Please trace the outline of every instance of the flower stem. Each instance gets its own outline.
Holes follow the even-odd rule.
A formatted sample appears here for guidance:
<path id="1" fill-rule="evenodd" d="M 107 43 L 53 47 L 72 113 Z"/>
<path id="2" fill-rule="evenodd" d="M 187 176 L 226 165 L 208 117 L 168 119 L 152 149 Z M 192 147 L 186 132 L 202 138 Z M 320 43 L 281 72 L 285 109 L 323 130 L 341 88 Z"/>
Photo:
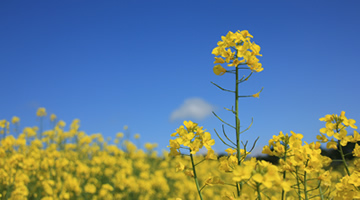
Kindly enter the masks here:
<path id="1" fill-rule="evenodd" d="M 196 173 L 194 161 L 193 156 L 190 152 L 190 156 L 192 165 L 193 172 L 194 174 L 194 178 L 198 193 L 201 200 L 203 200 L 203 199 L 199 185 Z"/>
<path id="2" fill-rule="evenodd" d="M 288 147 L 287 149 L 288 145 L 286 142 L 285 145 L 284 147 L 285 147 L 284 161 L 286 164 L 287 155 Z M 282 200 L 285 200 L 285 192 L 283 188 L 282 191 Z M 283 176 L 283 181 L 285 181 L 286 177 L 286 172 L 284 169 Z"/>
<path id="3" fill-rule="evenodd" d="M 236 76 L 235 93 L 235 113 L 236 131 L 236 139 L 237 151 L 238 165 L 241 165 L 241 160 L 240 143 L 240 128 L 239 111 L 238 99 L 239 87 L 238 79 L 239 77 L 239 71 L 237 66 L 236 69 Z"/>
<path id="4" fill-rule="evenodd" d="M 256 199 L 261 200 L 260 186 L 262 184 L 257 183 L 256 188 L 257 186 L 257 190 L 258 198 Z"/>
<path id="5" fill-rule="evenodd" d="M 319 189 L 320 199 L 323 200 L 324 200 L 324 195 L 322 191 L 321 184 L 321 180 L 320 182 Z"/>
<path id="6" fill-rule="evenodd" d="M 343 163 L 345 168 L 348 175 L 350 176 L 350 172 L 348 168 L 348 166 L 346 162 L 342 147 L 341 143 L 340 145 L 340 140 L 338 140 L 338 145 L 339 147 L 342 160 Z"/>
<path id="7" fill-rule="evenodd" d="M 308 198 L 307 185 L 307 173 L 308 172 L 304 171 L 304 188 L 305 200 L 306 200 L 310 199 Z"/>
<path id="8" fill-rule="evenodd" d="M 235 124 L 236 130 L 236 145 L 237 151 L 238 165 L 241 165 L 241 161 L 240 140 L 240 129 L 239 110 L 239 104 L 238 100 L 239 96 L 239 81 L 238 83 L 239 77 L 239 69 L 237 65 L 236 69 L 236 73 L 235 88 L 235 118 L 236 126 Z M 242 183 L 237 183 L 237 189 L 238 197 L 240 197 L 242 188 Z"/>
<path id="9" fill-rule="evenodd" d="M 296 178 L 297 184 L 298 194 L 299 200 L 301 200 L 301 191 L 299 177 L 298 171 L 298 167 L 296 167 Z"/>

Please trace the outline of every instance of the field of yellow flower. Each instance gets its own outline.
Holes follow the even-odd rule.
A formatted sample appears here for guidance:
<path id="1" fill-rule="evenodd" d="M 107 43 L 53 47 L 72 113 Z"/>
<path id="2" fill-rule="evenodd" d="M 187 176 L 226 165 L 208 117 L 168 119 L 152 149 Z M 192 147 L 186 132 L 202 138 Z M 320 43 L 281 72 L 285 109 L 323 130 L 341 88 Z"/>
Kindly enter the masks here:
<path id="1" fill-rule="evenodd" d="M 20 119 L 14 116 L 11 122 L 1 119 L 0 124 L 1 141 L 0 150 L 0 199 L 139 199 L 198 199 L 198 192 L 194 182 L 193 166 L 197 168 L 196 174 L 203 199 L 257 199 L 259 190 L 262 198 L 267 199 L 281 199 L 283 191 L 288 199 L 355 199 L 359 197 L 360 175 L 360 159 L 356 159 L 350 163 L 346 161 L 345 167 L 335 171 L 328 167 L 332 160 L 325 156 L 321 156 L 320 142 L 307 143 L 302 141 L 302 135 L 294 133 L 290 135 L 281 133 L 269 140 L 269 145 L 263 147 L 263 153 L 281 158 L 279 166 L 253 158 L 244 160 L 241 165 L 237 166 L 236 150 L 230 148 L 226 150 L 228 155 L 219 157 L 215 155 L 211 147 L 214 142 L 209 133 L 203 131 L 201 127 L 190 121 L 183 124 L 172 136 L 179 138 L 187 136 L 188 140 L 193 137 L 201 138 L 199 147 L 205 146 L 209 149 L 208 154 L 194 156 L 195 166 L 191 165 L 191 156 L 179 156 L 179 151 L 163 152 L 163 156 L 158 156 L 158 152 L 154 151 L 156 144 L 146 143 L 144 151 L 125 138 L 126 130 L 117 134 L 113 144 L 105 140 L 101 134 L 88 135 L 84 132 L 79 130 L 79 120 L 75 118 L 67 130 L 65 121 L 57 121 L 55 115 L 51 115 L 51 120 L 54 125 L 53 129 L 40 132 L 40 127 L 25 127 L 22 131 L 18 130 Z M 355 129 L 354 120 L 347 120 L 343 112 L 340 116 L 334 115 L 326 115 L 322 120 L 327 122 L 326 128 L 322 129 L 318 139 L 327 143 L 328 148 L 340 148 L 348 142 L 360 142 L 360 135 L 355 130 L 353 136 L 344 136 L 346 127 L 351 125 Z M 328 135 L 332 134 L 329 128 L 335 124 L 340 131 L 332 135 L 339 140 L 339 145 L 333 139 L 327 140 Z M 236 182 L 243 181 L 241 197 L 236 196 Z M 360 148 L 357 143 L 352 155 L 360 157 Z M 45 119 L 45 109 L 40 108 L 38 114 L 41 119 Z M 337 120 L 337 125 L 332 120 Z M 171 142 L 171 148 L 175 145 Z M 338 123 L 342 119 L 342 123 Z"/>
<path id="2" fill-rule="evenodd" d="M 57 199 L 101 199 L 105 200 L 114 199 L 197 199 L 197 191 L 193 184 L 193 180 L 181 173 L 175 172 L 182 170 L 178 165 L 189 161 L 188 157 L 169 157 L 167 152 L 163 152 L 163 156 L 158 156 L 158 152 L 153 150 L 158 145 L 149 143 L 144 144 L 146 151 L 140 149 L 133 143 L 126 139 L 126 130 L 117 134 L 113 144 L 105 140 L 101 134 L 87 135 L 84 131 L 79 131 L 80 121 L 75 118 L 67 130 L 65 121 L 57 120 L 55 115 L 51 115 L 50 119 L 54 125 L 53 129 L 40 132 L 41 127 L 25 127 L 21 132 L 18 128 L 20 123 L 19 117 L 13 117 L 12 121 L 0 120 L 1 141 L 0 148 L 0 199 L 40 199 L 44 200 Z M 208 177 L 201 183 L 211 186 L 214 181 L 211 177 L 216 176 L 227 177 L 219 174 L 217 162 L 208 162 L 200 166 L 204 169 L 197 174 L 202 177 Z M 216 187 L 204 190 L 204 196 L 208 198 L 219 198 L 226 193 L 231 186 Z M 37 115 L 41 120 L 45 120 L 46 112 L 45 108 L 39 108 Z M 205 158 L 198 155 L 195 160 L 199 162 Z"/>
<path id="3" fill-rule="evenodd" d="M 56 115 L 51 114 L 49 120 L 45 108 L 39 108 L 36 114 L 40 122 L 39 126 L 20 128 L 20 118 L 15 116 L 10 120 L 0 120 L 0 198 L 16 200 L 26 199 L 43 200 L 91 199 L 96 200 L 126 199 L 145 200 L 159 199 L 174 200 L 213 199 L 236 200 L 287 199 L 291 200 L 328 199 L 360 199 L 360 138 L 354 119 L 348 119 L 343 111 L 339 114 L 327 114 L 319 120 L 326 122 L 315 142 L 302 141 L 303 134 L 293 132 L 285 134 L 281 132 L 270 139 L 267 145 L 262 148 L 264 154 L 278 158 L 278 165 L 248 156 L 256 144 L 250 145 L 241 141 L 240 135 L 247 131 L 250 127 L 240 131 L 238 98 L 259 97 L 262 90 L 252 95 L 239 95 L 239 84 L 249 79 L 253 73 L 261 72 L 263 68 L 257 56 L 261 56 L 260 46 L 250 41 L 253 36 L 247 31 L 238 31 L 234 33 L 230 32 L 219 41 L 213 51 L 216 66 L 212 69 L 216 75 L 235 74 L 235 90 L 225 89 L 214 83 L 221 90 L 235 94 L 235 108 L 226 109 L 236 116 L 234 126 L 214 114 L 222 123 L 234 129 L 235 141 L 229 140 L 228 133 L 223 130 L 223 137 L 215 131 L 217 138 L 228 147 L 225 151 L 227 155 L 217 156 L 212 148 L 216 138 L 195 122 L 187 121 L 169 136 L 169 152 L 163 151 L 161 157 L 155 149 L 157 144 L 145 143 L 145 150 L 131 142 L 131 136 L 126 127 L 123 132 L 119 132 L 114 140 L 104 139 L 101 134 L 88 135 L 80 129 L 80 120 L 76 119 L 67 127 L 64 121 L 57 119 Z M 324 155 L 320 147 L 323 142 L 327 149 L 336 150 L 341 157 L 338 161 Z M 51 121 L 53 127 L 49 130 L 43 130 L 43 123 L 46 119 Z M 239 70 L 250 70 L 250 74 L 240 79 Z M 345 152 L 344 148 L 352 142 L 355 147 L 349 152 Z M 330 166 L 337 161 L 342 165 L 334 169 Z M 207 150 L 205 155 L 198 154 L 203 147 Z M 348 154 L 354 155 L 355 159 L 347 161 Z M 225 64 L 236 69 L 228 70 L 223 67 Z M 139 139 L 140 135 L 134 135 L 134 139 Z"/>

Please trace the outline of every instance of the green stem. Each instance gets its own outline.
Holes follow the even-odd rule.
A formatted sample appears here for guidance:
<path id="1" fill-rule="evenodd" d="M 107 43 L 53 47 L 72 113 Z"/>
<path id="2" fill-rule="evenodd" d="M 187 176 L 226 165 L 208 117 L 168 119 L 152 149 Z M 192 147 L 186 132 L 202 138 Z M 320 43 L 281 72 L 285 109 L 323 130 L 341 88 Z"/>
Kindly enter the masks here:
<path id="1" fill-rule="evenodd" d="M 301 200 L 301 191 L 299 178 L 298 171 L 298 167 L 296 167 L 296 177 L 298 190 L 298 194 L 299 200 Z"/>
<path id="2" fill-rule="evenodd" d="M 195 166 L 196 166 L 203 162 L 204 161 L 206 160 L 204 158 L 203 160 L 194 165 Z"/>
<path id="3" fill-rule="evenodd" d="M 240 197 L 241 193 L 240 183 L 238 182 L 236 183 L 237 193 L 238 197 Z"/>
<path id="4" fill-rule="evenodd" d="M 239 105 L 238 98 L 239 90 L 239 81 L 238 83 L 239 75 L 239 69 L 237 65 L 236 67 L 236 71 L 235 88 L 235 118 L 236 126 L 235 124 L 236 130 L 236 143 L 237 151 L 238 165 L 241 165 L 241 160 L 240 143 L 240 129 L 239 110 Z M 238 197 L 240 197 L 242 188 L 242 184 L 241 183 L 237 183 L 237 189 Z"/>
<path id="5" fill-rule="evenodd" d="M 193 156 L 190 152 L 190 156 L 192 165 L 193 172 L 194 174 L 194 178 L 197 189 L 199 195 L 201 200 L 203 200 L 203 199 L 199 185 L 196 173 L 194 161 Z"/>
<path id="6" fill-rule="evenodd" d="M 342 147 L 341 143 L 340 145 L 340 140 L 338 140 L 338 145 L 339 147 L 342 160 L 343 163 L 345 168 L 348 175 L 350 176 L 350 172 L 348 168 L 348 166 L 346 162 Z"/>
<path id="7" fill-rule="evenodd" d="M 257 183 L 256 188 L 257 186 L 257 190 L 258 198 L 256 199 L 261 200 L 260 186 L 262 184 Z"/>
<path id="8" fill-rule="evenodd" d="M 286 164 L 287 153 L 287 149 L 288 151 L 287 146 L 288 146 L 286 142 L 285 144 L 285 147 L 283 148 L 285 148 L 284 161 Z M 285 198 L 285 192 L 282 188 L 282 200 L 286 199 Z M 284 171 L 283 174 L 283 181 L 285 181 L 286 177 L 286 171 Z"/>
<path id="9" fill-rule="evenodd" d="M 319 189 L 320 199 L 323 200 L 324 200 L 324 197 L 321 186 L 321 180 L 320 182 Z"/>
<path id="10" fill-rule="evenodd" d="M 239 86 L 238 82 L 239 72 L 238 68 L 236 66 L 236 76 L 235 93 L 235 113 L 236 131 L 236 139 L 237 151 L 238 165 L 241 165 L 241 160 L 240 143 L 240 128 L 239 111 L 239 104 L 238 100 Z"/>
<path id="11" fill-rule="evenodd" d="M 305 200 L 306 200 L 310 199 L 308 198 L 307 185 L 307 173 L 308 172 L 304 171 L 304 188 Z"/>

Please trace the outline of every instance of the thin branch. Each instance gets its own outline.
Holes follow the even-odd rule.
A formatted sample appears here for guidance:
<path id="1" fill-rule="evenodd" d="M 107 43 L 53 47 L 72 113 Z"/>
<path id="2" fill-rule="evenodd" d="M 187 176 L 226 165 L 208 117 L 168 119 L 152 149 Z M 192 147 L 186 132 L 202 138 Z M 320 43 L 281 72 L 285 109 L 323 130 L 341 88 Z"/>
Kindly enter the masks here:
<path id="1" fill-rule="evenodd" d="M 237 129 L 235 127 L 229 124 L 224 121 L 219 117 L 214 113 L 216 112 L 212 112 L 220 121 L 229 126 L 235 129 Z"/>
<path id="2" fill-rule="evenodd" d="M 200 164 L 201 163 L 207 159 L 202 159 L 204 160 L 200 161 L 196 164 L 194 165 L 196 166 Z"/>
<path id="3" fill-rule="evenodd" d="M 222 88 L 222 87 L 218 85 L 213 82 L 210 82 L 219 88 L 220 89 L 224 91 L 235 93 L 235 91 L 230 90 Z"/>
<path id="4" fill-rule="evenodd" d="M 238 98 L 239 98 L 242 97 L 240 98 L 249 97 L 253 97 L 253 95 L 239 95 Z"/>
<path id="5" fill-rule="evenodd" d="M 252 126 L 253 122 L 253 117 L 252 120 L 249 126 L 249 127 L 244 130 L 240 132 L 240 134 L 248 130 L 250 130 L 248 129 Z"/>
<path id="6" fill-rule="evenodd" d="M 219 135 L 215 129 L 214 130 L 215 132 L 221 141 L 226 145 L 233 149 L 234 149 L 236 148 L 226 143 Z"/>
<path id="7" fill-rule="evenodd" d="M 244 80 L 245 75 L 242 79 L 241 79 L 239 83 L 243 82 L 248 80 L 253 73 L 252 71 Z"/>
<path id="8" fill-rule="evenodd" d="M 252 152 L 255 147 L 256 144 L 259 139 L 259 138 L 258 136 L 254 143 L 252 147 L 249 151 L 250 152 Z"/>
<path id="9" fill-rule="evenodd" d="M 225 107 L 224 108 L 224 109 L 233 113 L 233 114 L 237 114 L 236 113 L 233 109 L 233 107 L 231 110 Z"/>
<path id="10" fill-rule="evenodd" d="M 235 147 L 236 145 L 236 144 L 230 140 L 226 134 L 224 129 L 224 125 L 222 125 L 222 128 L 224 136 L 228 139 L 229 143 L 230 141 Z"/>

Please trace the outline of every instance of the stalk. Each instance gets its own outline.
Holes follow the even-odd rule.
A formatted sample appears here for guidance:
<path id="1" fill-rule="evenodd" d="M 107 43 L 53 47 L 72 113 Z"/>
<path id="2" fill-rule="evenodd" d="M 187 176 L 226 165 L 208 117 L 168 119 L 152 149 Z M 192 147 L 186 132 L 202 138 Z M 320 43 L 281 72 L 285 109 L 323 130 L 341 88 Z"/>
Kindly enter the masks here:
<path id="1" fill-rule="evenodd" d="M 321 186 L 321 180 L 320 182 L 319 191 L 320 195 L 320 199 L 323 200 L 324 200 L 324 197 Z"/>
<path id="2" fill-rule="evenodd" d="M 286 164 L 287 152 L 287 143 L 285 143 L 285 150 L 284 161 Z M 285 192 L 282 188 L 282 198 L 280 199 L 284 200 L 285 198 Z M 286 177 L 286 171 L 284 171 L 283 174 L 283 181 L 285 181 Z"/>
<path id="3" fill-rule="evenodd" d="M 235 93 L 235 113 L 236 131 L 236 141 L 237 149 L 238 165 L 241 165 L 241 161 L 240 144 L 240 129 L 239 112 L 238 98 L 239 90 L 239 85 L 238 81 L 239 77 L 239 73 L 238 66 L 236 66 L 236 76 Z"/>
<path id="4" fill-rule="evenodd" d="M 301 198 L 301 191 L 299 178 L 298 171 L 298 167 L 296 167 L 296 176 L 298 193 L 299 200 L 303 200 Z"/>
<path id="5" fill-rule="evenodd" d="M 307 185 L 307 173 L 304 169 L 304 188 L 305 200 L 306 200 L 310 199 L 308 198 Z"/>
<path id="6" fill-rule="evenodd" d="M 340 140 L 338 140 L 338 144 L 340 151 L 341 156 L 343 164 L 344 164 L 347 174 L 350 176 L 350 172 L 348 168 L 348 166 L 346 162 L 342 147 L 341 143 L 340 145 Z"/>
<path id="7" fill-rule="evenodd" d="M 42 139 L 43 125 L 43 117 L 40 117 L 40 126 L 38 138 L 40 141 Z"/>
<path id="8" fill-rule="evenodd" d="M 258 198 L 256 199 L 261 200 L 260 186 L 259 182 L 258 184 L 257 182 L 257 190 Z"/>
<path id="9" fill-rule="evenodd" d="M 198 193 L 201 200 L 203 200 L 203 199 L 199 185 L 196 173 L 194 161 L 193 156 L 190 152 L 190 156 L 192 165 L 193 172 L 194 174 L 194 178 Z"/>
<path id="10" fill-rule="evenodd" d="M 236 126 L 235 124 L 236 130 L 236 145 L 237 151 L 238 165 L 241 165 L 241 153 L 240 148 L 241 150 L 240 143 L 240 129 L 239 110 L 239 104 L 238 100 L 239 96 L 239 81 L 238 83 L 239 77 L 239 69 L 237 65 L 235 72 L 236 70 L 235 89 L 235 118 Z M 237 185 L 237 189 L 238 197 L 240 197 L 242 188 L 242 184 L 241 182 L 236 184 Z"/>

